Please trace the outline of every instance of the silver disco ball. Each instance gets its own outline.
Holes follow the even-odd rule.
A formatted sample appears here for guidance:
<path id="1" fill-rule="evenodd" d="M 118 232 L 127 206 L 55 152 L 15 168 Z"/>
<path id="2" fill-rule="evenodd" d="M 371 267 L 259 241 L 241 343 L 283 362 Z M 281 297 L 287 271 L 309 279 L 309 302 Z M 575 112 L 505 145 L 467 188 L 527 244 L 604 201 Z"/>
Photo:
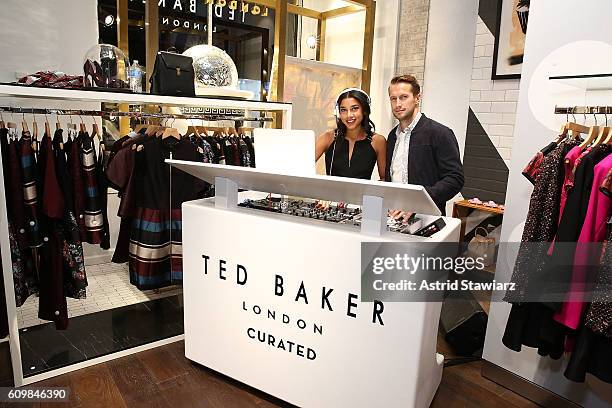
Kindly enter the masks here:
<path id="1" fill-rule="evenodd" d="M 217 47 L 209 45 L 197 45 L 186 50 L 182 54 L 192 58 L 194 68 L 196 87 L 222 87 L 238 89 L 238 75 L 236 67 L 230 56 L 224 51 Z"/>

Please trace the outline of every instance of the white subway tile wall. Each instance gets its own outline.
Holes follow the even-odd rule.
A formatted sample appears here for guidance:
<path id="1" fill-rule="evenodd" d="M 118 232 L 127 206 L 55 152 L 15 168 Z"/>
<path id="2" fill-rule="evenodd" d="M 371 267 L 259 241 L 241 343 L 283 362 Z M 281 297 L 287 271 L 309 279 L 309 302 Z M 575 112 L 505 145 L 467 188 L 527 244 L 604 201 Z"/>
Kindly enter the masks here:
<path id="1" fill-rule="evenodd" d="M 474 112 L 486 113 L 491 112 L 492 102 L 484 102 L 480 101 L 482 102 L 472 102 L 471 101 L 470 106 Z"/>
<path id="2" fill-rule="evenodd" d="M 429 14 L 429 6 L 430 0 L 401 0 L 400 7 L 399 35 L 398 52 L 396 66 L 396 74 L 409 74 L 414 75 L 424 88 L 424 72 L 426 44 Z"/>
<path id="3" fill-rule="evenodd" d="M 506 91 L 482 91 L 481 96 L 481 100 L 496 101 L 504 101 L 506 97 Z"/>
<path id="4" fill-rule="evenodd" d="M 479 16 L 477 23 L 477 31 L 474 54 L 474 60 L 470 98 L 470 106 L 476 116 L 481 123 L 506 164 L 510 163 L 512 142 L 516 117 L 516 113 L 520 80 L 516 79 L 504 80 L 492 80 L 491 75 L 493 64 L 494 37 Z"/>
<path id="5" fill-rule="evenodd" d="M 492 124 L 491 126 L 490 124 L 488 131 L 491 135 L 508 136 L 510 137 L 513 136 L 513 132 L 514 128 L 512 125 L 496 125 Z M 499 146 L 502 147 L 510 147 L 508 146 Z"/>
<path id="6" fill-rule="evenodd" d="M 516 102 L 492 102 L 491 112 L 495 112 L 510 113 L 514 113 L 516 112 L 517 104 Z"/>

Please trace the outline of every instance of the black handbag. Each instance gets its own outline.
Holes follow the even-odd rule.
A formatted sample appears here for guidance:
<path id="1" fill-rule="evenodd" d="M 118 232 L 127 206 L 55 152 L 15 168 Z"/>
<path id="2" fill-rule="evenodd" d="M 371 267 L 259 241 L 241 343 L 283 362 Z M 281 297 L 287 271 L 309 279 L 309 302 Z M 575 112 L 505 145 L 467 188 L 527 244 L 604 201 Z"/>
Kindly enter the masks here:
<path id="1" fill-rule="evenodd" d="M 172 96 L 195 96 L 194 73 L 192 58 L 183 55 L 167 52 L 158 52 L 155 62 L 153 73 L 150 78 L 151 86 L 151 93 L 154 94 Z"/>

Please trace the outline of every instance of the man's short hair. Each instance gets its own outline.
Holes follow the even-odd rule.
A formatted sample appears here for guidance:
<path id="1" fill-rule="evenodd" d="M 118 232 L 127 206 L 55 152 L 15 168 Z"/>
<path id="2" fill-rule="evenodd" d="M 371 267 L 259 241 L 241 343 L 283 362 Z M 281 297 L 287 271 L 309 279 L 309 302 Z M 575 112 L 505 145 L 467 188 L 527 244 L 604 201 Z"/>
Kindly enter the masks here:
<path id="1" fill-rule="evenodd" d="M 405 75 L 400 75 L 395 77 L 391 79 L 390 86 L 393 85 L 400 83 L 406 83 L 411 85 L 412 89 L 413 96 L 416 96 L 420 94 L 420 86 L 416 78 L 412 75 L 407 74 Z"/>

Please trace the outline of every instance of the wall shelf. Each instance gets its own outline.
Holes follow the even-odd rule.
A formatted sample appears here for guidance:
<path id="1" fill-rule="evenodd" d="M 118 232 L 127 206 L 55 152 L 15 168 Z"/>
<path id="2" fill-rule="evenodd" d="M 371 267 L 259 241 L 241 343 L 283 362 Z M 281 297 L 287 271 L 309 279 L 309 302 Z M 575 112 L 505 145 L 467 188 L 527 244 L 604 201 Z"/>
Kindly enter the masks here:
<path id="1" fill-rule="evenodd" d="M 97 91 L 77 89 L 68 89 L 48 88 L 6 84 L 0 84 L 0 97 L 19 98 L 53 101 L 71 101 L 97 103 L 112 103 L 133 105 L 137 106 L 144 105 L 157 105 L 173 107 L 199 107 L 233 109 L 255 111 L 282 112 L 282 121 L 281 128 L 291 129 L 292 104 L 281 102 L 267 102 L 203 97 L 180 97 L 146 94 Z"/>
<path id="2" fill-rule="evenodd" d="M 573 75 L 557 76 L 553 76 L 549 77 L 549 80 L 582 89 L 589 90 L 612 90 L 612 73 L 606 73 L 602 74 Z"/>
<path id="3" fill-rule="evenodd" d="M 146 94 L 96 91 L 75 89 L 62 89 L 3 84 L 0 88 L 0 96 L 7 96 L 23 98 L 30 98 L 56 100 L 65 100 L 91 102 L 123 103 L 133 105 L 139 105 L 192 106 L 196 107 L 201 106 L 273 111 L 286 111 L 291 110 L 291 104 L 286 103 L 253 101 L 216 98 L 194 97 L 180 97 Z"/>

